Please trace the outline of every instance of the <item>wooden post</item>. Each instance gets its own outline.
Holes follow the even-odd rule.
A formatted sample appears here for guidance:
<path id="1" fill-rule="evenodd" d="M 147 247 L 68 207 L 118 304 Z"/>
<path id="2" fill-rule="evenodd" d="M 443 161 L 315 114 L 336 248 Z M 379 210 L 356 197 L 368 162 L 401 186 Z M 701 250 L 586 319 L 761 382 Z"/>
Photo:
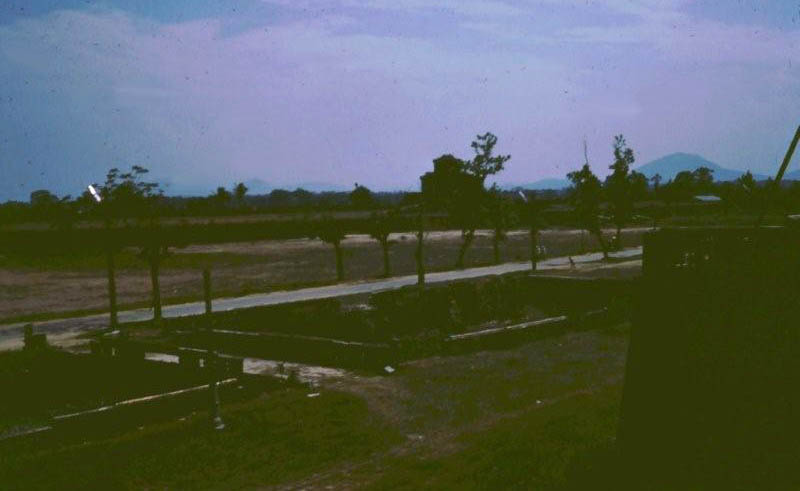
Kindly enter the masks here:
<path id="1" fill-rule="evenodd" d="M 203 270 L 203 285 L 205 305 L 205 314 L 212 314 L 211 287 L 211 275 L 210 270 L 207 268 Z"/>
<path id="2" fill-rule="evenodd" d="M 424 252 L 424 224 L 421 204 L 418 219 L 417 244 L 415 255 L 417 266 L 417 274 L 418 280 L 417 284 L 423 288 L 425 281 Z"/>
<path id="3" fill-rule="evenodd" d="M 159 278 L 160 252 L 158 246 L 152 246 L 154 247 L 146 252 L 148 261 L 150 268 L 150 272 L 152 287 L 152 298 L 154 314 L 153 317 L 154 324 L 161 324 L 162 318 L 162 310 L 160 288 Z"/>
<path id="4" fill-rule="evenodd" d="M 107 267 L 107 280 L 109 304 L 110 328 L 113 330 L 117 329 L 118 325 L 117 298 L 115 276 L 114 253 L 111 247 L 109 246 L 106 251 Z"/>
<path id="5" fill-rule="evenodd" d="M 219 359 L 216 352 L 208 349 L 206 359 L 206 364 L 210 379 L 209 387 L 211 392 L 211 403 L 212 401 L 211 419 L 212 427 L 216 430 L 223 430 L 225 426 L 220 414 L 220 401 L 218 387 L 218 381 Z"/>
<path id="6" fill-rule="evenodd" d="M 537 269 L 538 255 L 538 231 L 534 224 L 531 223 L 529 232 L 530 236 L 530 252 L 531 270 L 535 271 Z"/>
<path id="7" fill-rule="evenodd" d="M 336 262 L 336 268 L 337 282 L 340 282 L 344 280 L 344 269 L 342 255 L 341 243 L 337 241 L 338 242 L 334 242 L 334 247 Z"/>
<path id="8" fill-rule="evenodd" d="M 759 215 L 756 223 L 756 227 L 760 227 L 763 221 L 764 217 L 768 210 L 769 203 L 771 198 L 777 195 L 780 187 L 780 183 L 787 168 L 791 160 L 797 145 L 800 140 L 800 126 L 798 126 L 795 134 L 788 148 L 781 165 L 772 184 L 772 189 L 767 190 L 767 194 L 766 198 L 763 202 L 762 209 Z"/>

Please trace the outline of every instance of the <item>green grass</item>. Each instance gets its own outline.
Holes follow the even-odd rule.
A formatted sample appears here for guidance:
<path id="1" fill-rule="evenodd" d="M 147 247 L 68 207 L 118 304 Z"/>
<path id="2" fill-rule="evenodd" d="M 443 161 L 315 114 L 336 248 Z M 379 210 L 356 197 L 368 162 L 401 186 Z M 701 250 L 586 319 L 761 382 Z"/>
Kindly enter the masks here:
<path id="1" fill-rule="evenodd" d="M 416 454 L 403 457 L 388 464 L 387 469 L 377 481 L 370 484 L 369 489 L 564 489 L 591 489 L 599 483 L 594 480 L 605 472 L 596 468 L 612 454 L 619 409 L 620 389 L 616 386 L 591 395 L 578 395 L 549 406 L 531 409 L 520 416 L 507 419 L 496 425 L 473 434 L 467 434 L 458 439 L 456 451 L 441 456 L 425 457 Z"/>
<path id="2" fill-rule="evenodd" d="M 3 489 L 137 489 L 149 488 L 172 489 L 232 489 L 270 485 L 298 478 L 350 459 L 363 458 L 373 451 L 384 448 L 399 441 L 399 437 L 370 415 L 364 402 L 352 396 L 334 392 L 325 392 L 319 397 L 309 399 L 301 389 L 288 389 L 255 400 L 223 407 L 222 415 L 228 427 L 220 433 L 209 429 L 207 413 L 198 413 L 184 421 L 175 421 L 130 432 L 106 439 L 86 442 L 61 442 L 44 439 L 22 439 L 1 443 L 0 479 Z"/>
<path id="3" fill-rule="evenodd" d="M 33 352 L 21 351 L 0 352 L 0 385 L 3 391 L 3 402 L 0 406 L 0 433 L 16 426 L 24 425 L 47 424 L 52 416 L 91 408 L 131 398 L 185 388 L 206 383 L 206 377 L 201 373 L 185 372 L 175 365 L 142 362 L 129 364 L 83 355 L 77 355 L 55 349 L 47 349 Z"/>

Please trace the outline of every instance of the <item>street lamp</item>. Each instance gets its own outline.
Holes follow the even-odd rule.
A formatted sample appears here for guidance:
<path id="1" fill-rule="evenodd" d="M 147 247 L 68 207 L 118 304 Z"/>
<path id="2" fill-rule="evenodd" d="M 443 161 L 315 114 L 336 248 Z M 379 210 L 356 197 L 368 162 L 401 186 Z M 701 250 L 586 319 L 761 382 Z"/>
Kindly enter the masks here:
<path id="1" fill-rule="evenodd" d="M 90 193 L 97 203 L 101 203 L 102 199 L 95 187 L 91 184 L 87 186 L 87 187 Z"/>

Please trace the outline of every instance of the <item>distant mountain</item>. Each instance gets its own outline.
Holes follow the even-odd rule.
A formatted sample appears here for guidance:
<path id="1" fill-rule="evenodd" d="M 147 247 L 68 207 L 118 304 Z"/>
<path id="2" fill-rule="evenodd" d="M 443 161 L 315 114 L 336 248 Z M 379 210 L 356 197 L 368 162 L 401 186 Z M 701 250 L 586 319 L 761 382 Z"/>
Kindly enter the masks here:
<path id="1" fill-rule="evenodd" d="M 800 170 L 793 170 L 795 171 L 787 172 L 785 173 L 782 180 L 787 181 L 785 180 L 789 180 L 800 181 Z"/>
<path id="2" fill-rule="evenodd" d="M 255 195 L 261 195 L 270 193 L 274 187 L 270 185 L 266 182 L 261 179 L 255 178 L 243 182 L 248 189 L 247 194 L 252 196 Z"/>
<path id="3" fill-rule="evenodd" d="M 713 171 L 714 181 L 731 181 L 736 179 L 746 172 L 743 171 L 725 168 L 698 155 L 685 153 L 673 153 L 652 161 L 635 169 L 650 178 L 657 174 L 659 174 L 664 182 L 674 178 L 679 172 L 686 171 L 692 171 L 700 167 L 707 167 Z M 755 180 L 762 180 L 767 178 L 767 176 L 754 174 Z"/>
<path id="4" fill-rule="evenodd" d="M 161 187 L 167 196 L 182 196 L 186 197 L 193 196 L 207 196 L 213 193 L 214 189 L 205 186 L 188 184 L 177 183 L 170 180 L 163 180 L 161 183 Z"/>
<path id="5" fill-rule="evenodd" d="M 297 188 L 301 188 L 308 191 L 317 192 L 322 192 L 326 191 L 335 192 L 340 192 L 351 191 L 353 187 L 321 182 L 302 182 L 297 184 L 282 186 L 283 189 L 293 190 Z"/>

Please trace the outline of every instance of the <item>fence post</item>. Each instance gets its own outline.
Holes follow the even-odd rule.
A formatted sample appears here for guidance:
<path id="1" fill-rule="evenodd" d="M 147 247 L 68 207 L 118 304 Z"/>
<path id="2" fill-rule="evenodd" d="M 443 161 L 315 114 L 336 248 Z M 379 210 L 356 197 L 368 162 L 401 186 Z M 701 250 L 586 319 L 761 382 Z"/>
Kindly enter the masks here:
<path id="1" fill-rule="evenodd" d="M 112 331 L 118 328 L 117 297 L 115 275 L 114 253 L 112 248 L 109 245 L 106 252 L 107 266 L 107 278 L 108 294 L 110 314 L 110 327 Z"/>
<path id="2" fill-rule="evenodd" d="M 205 268 L 203 271 L 203 286 L 205 305 L 205 314 L 212 314 L 211 289 L 211 274 L 209 269 Z"/>
<path id="3" fill-rule="evenodd" d="M 225 426 L 220 413 L 220 402 L 217 378 L 218 380 L 219 359 L 216 353 L 212 350 L 207 351 L 206 363 L 210 376 L 210 381 L 209 385 L 211 393 L 212 405 L 212 420 L 211 418 L 212 427 L 216 430 L 223 430 Z"/>

